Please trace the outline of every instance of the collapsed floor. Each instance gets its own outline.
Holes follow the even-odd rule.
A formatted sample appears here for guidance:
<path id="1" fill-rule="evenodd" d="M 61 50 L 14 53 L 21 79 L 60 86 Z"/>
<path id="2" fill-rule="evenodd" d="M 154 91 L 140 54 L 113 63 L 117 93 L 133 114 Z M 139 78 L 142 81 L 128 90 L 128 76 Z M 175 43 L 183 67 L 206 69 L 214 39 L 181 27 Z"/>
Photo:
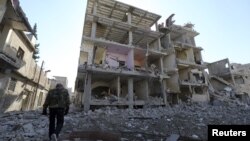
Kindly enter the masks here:
<path id="1" fill-rule="evenodd" d="M 235 101 L 233 102 L 214 100 L 213 105 L 209 104 L 205 104 L 193 103 L 188 105 L 186 104 L 175 105 L 174 107 L 158 107 L 154 108 L 150 107 L 145 107 L 141 109 L 119 109 L 112 107 L 107 107 L 87 112 L 82 112 L 77 109 L 71 108 L 70 114 L 65 117 L 65 124 L 60 137 L 63 140 L 73 140 L 78 137 L 85 137 L 85 140 L 107 140 L 114 139 L 126 141 L 131 140 L 146 141 L 161 140 L 166 140 L 170 135 L 177 134 L 183 137 L 195 138 L 195 140 L 207 140 L 207 125 L 212 124 L 241 124 L 243 125 L 250 124 L 250 108 L 246 105 L 241 105 Z M 48 118 L 45 116 L 41 116 L 41 110 L 36 111 L 20 112 L 15 112 L 5 113 L 0 115 L 0 140 L 22 141 L 31 140 L 41 141 L 48 139 L 47 130 L 48 132 Z M 106 136 L 102 136 L 102 132 L 104 132 Z M 91 136 L 91 134 L 95 134 L 95 136 Z"/>

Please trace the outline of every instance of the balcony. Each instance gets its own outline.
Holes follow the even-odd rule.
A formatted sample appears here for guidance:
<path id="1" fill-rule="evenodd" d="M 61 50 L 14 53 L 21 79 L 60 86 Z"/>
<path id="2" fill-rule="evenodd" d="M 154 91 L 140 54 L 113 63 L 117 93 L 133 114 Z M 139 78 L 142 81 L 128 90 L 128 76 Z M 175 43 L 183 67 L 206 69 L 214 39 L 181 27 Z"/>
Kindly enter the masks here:
<path id="1" fill-rule="evenodd" d="M 209 86 L 204 82 L 203 82 L 200 80 L 196 81 L 184 80 L 179 80 L 179 83 L 183 86 L 195 86 L 199 87 L 204 86 L 202 87 L 207 86 Z"/>
<path id="2" fill-rule="evenodd" d="M 0 50 L 0 60 L 1 64 L 5 64 L 3 65 L 5 68 L 12 69 L 19 69 L 26 64 L 25 63 L 23 60 L 22 60 L 16 57 L 17 51 L 13 48 L 9 46 L 5 46 L 7 47 L 3 50 Z"/>
<path id="3" fill-rule="evenodd" d="M 195 62 L 187 61 L 189 60 L 176 59 L 178 67 L 183 68 L 189 68 L 187 67 L 194 68 L 204 69 L 207 67 L 204 65 L 196 64 Z"/>
<path id="4" fill-rule="evenodd" d="M 161 74 L 159 71 L 156 71 L 151 69 L 141 68 L 137 68 L 137 67 L 133 70 L 130 69 L 124 66 L 122 67 L 114 67 L 106 65 L 97 65 L 91 64 L 93 65 L 87 65 L 83 64 L 78 66 L 78 72 L 87 73 L 85 72 L 91 71 L 97 73 L 110 74 L 121 75 L 128 76 L 126 75 L 133 76 L 141 77 L 158 78 L 168 78 L 168 76 L 166 75 Z"/>

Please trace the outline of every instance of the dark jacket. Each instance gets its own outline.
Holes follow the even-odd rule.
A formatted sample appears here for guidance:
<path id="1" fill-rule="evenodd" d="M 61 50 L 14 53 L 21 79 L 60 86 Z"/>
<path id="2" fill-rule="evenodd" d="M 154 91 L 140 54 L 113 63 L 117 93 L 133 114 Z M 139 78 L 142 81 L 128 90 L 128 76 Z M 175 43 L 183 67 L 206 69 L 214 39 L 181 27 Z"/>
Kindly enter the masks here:
<path id="1" fill-rule="evenodd" d="M 69 95 L 67 89 L 63 89 L 65 88 L 61 89 L 53 89 L 49 91 L 44 104 L 43 106 L 46 110 L 47 107 L 52 108 L 65 108 L 69 107 L 70 103 Z"/>

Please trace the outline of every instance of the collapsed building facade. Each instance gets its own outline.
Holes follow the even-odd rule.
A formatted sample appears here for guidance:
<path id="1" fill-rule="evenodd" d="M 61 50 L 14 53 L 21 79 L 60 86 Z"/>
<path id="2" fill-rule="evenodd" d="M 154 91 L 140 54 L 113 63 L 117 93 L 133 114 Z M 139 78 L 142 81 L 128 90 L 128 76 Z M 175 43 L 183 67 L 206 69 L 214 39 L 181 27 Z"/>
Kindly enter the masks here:
<path id="1" fill-rule="evenodd" d="M 243 64 L 230 63 L 229 59 L 224 59 L 211 63 L 207 64 L 209 75 L 209 83 L 211 84 L 211 88 L 209 89 L 212 89 L 213 95 L 218 96 L 226 96 L 232 98 L 238 98 L 244 103 L 250 104 L 250 98 L 249 100 L 250 92 L 250 64 L 246 64 L 242 65 Z"/>
<path id="2" fill-rule="evenodd" d="M 160 15 L 120 2 L 112 0 L 88 0 L 82 37 L 78 70 L 75 88 L 77 95 L 78 103 L 84 106 L 84 110 L 88 110 L 91 106 L 120 105 L 130 107 L 148 105 L 165 105 L 169 102 L 178 103 L 179 100 L 185 100 L 206 101 L 209 99 L 208 92 L 208 86 L 204 71 L 204 66 L 201 53 L 202 48 L 196 46 L 194 37 L 200 34 L 194 30 L 192 24 L 187 24 L 183 26 L 173 24 L 172 15 L 167 19 L 165 24 L 158 24 L 158 20 L 162 17 Z M 156 30 L 150 29 L 154 25 Z"/>
<path id="3" fill-rule="evenodd" d="M 46 74 L 47 73 L 43 68 L 38 66 L 32 56 L 35 51 L 35 47 L 36 39 L 33 34 L 33 31 L 22 9 L 19 4 L 19 1 L 5 0 L 1 0 L 0 3 L 0 112 L 4 112 L 18 110 L 27 110 L 34 109 L 42 105 L 45 98 L 47 92 L 50 86 L 50 82 Z"/>

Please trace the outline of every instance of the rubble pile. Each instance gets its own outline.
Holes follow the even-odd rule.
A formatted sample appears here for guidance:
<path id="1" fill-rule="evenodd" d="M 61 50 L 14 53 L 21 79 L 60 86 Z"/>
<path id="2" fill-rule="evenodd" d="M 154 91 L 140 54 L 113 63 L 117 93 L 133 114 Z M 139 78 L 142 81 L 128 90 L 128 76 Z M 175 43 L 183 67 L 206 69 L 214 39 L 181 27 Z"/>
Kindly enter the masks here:
<path id="1" fill-rule="evenodd" d="M 203 140 L 207 140 L 207 124 L 250 124 L 250 107 L 232 103 L 226 103 L 222 101 L 218 101 L 213 105 L 192 103 L 191 105 L 182 104 L 171 107 L 158 107 L 154 108 L 150 107 L 139 109 L 120 109 L 113 107 L 107 107 L 87 112 L 83 112 L 71 109 L 69 115 L 65 116 L 65 122 L 60 139 L 64 139 L 73 132 L 82 131 L 103 131 L 113 133 L 119 133 L 121 136 L 121 140 L 149 140 L 166 140 L 166 138 L 174 134 L 187 137 L 191 137 Z M 48 117 L 41 115 L 41 110 L 36 111 L 22 112 L 13 112 L 0 114 L 0 140 L 22 141 L 31 140 L 44 140 L 48 139 Z"/>

